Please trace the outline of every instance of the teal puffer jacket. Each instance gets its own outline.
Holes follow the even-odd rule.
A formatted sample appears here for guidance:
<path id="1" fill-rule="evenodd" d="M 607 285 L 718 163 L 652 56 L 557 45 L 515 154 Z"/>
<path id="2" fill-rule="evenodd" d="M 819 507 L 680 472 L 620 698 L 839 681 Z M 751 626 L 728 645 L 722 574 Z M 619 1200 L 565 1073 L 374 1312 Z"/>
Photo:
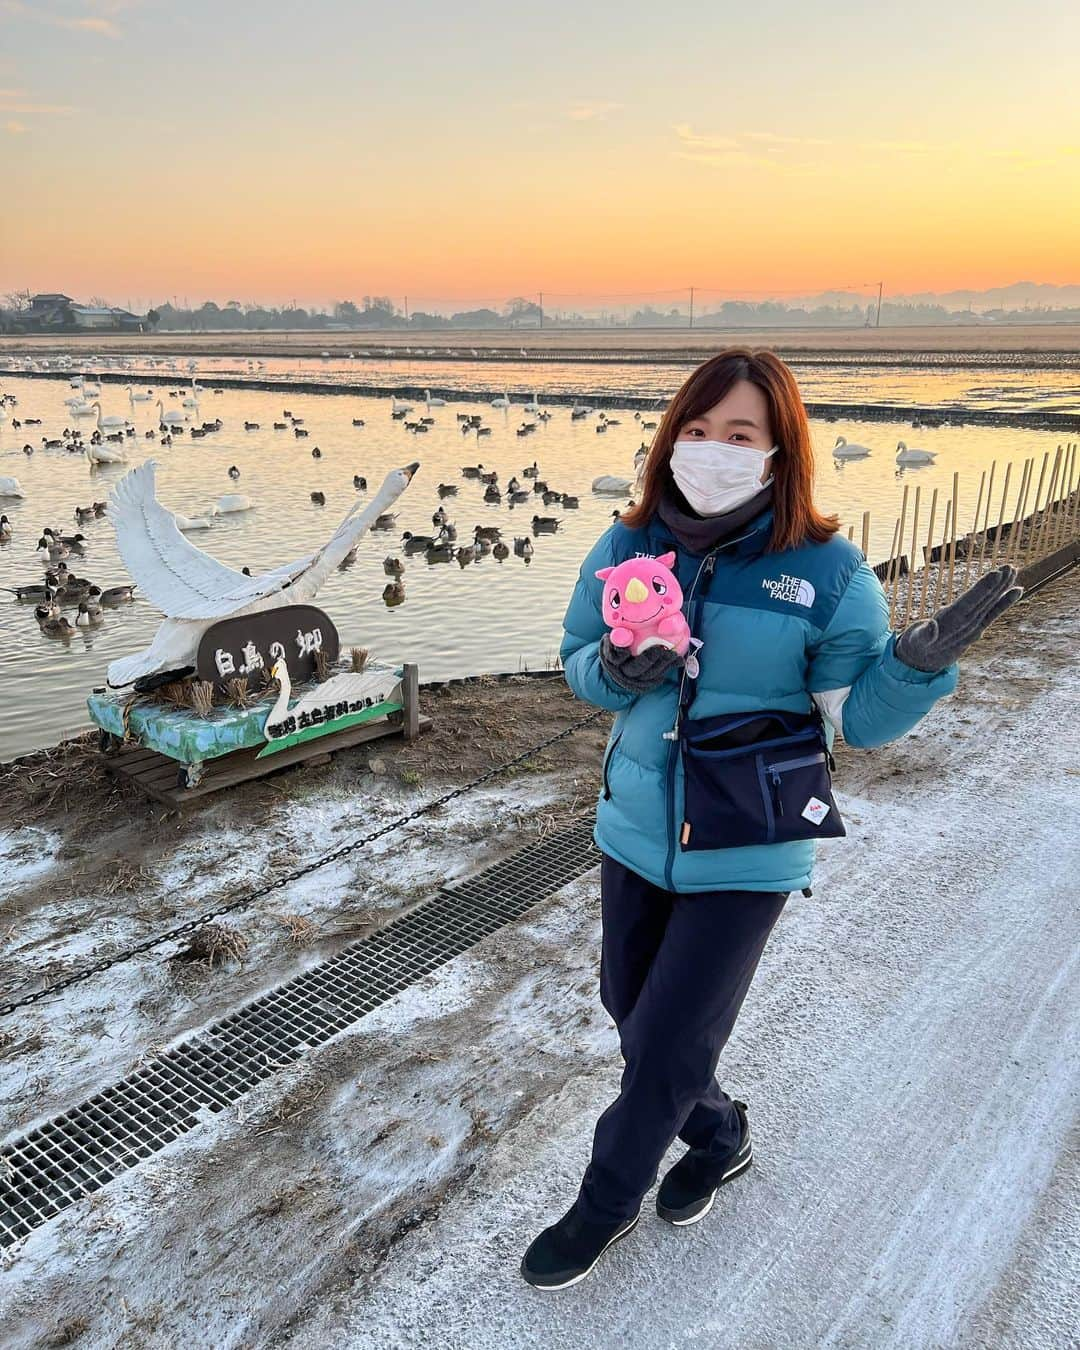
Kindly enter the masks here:
<path id="1" fill-rule="evenodd" d="M 594 573 L 637 554 L 660 555 L 673 549 L 691 631 L 704 643 L 698 654 L 700 669 L 685 716 L 694 719 L 769 708 L 804 713 L 821 708 L 830 751 L 837 728 L 851 747 L 874 747 L 903 736 L 939 699 L 954 692 L 959 671 L 956 662 L 938 672 L 915 671 L 896 658 L 885 592 L 860 549 L 841 535 L 778 553 L 765 553 L 774 516 L 771 505 L 727 541 L 705 555 L 687 551 L 658 517 L 635 531 L 616 521 L 599 539 L 585 559 L 565 616 L 561 656 L 568 684 L 578 698 L 618 713 L 607 746 L 594 835 L 600 849 L 660 887 L 679 892 L 731 889 L 789 891 L 809 887 L 817 842 L 813 838 L 724 848 L 684 849 L 678 840 L 684 800 L 684 776 L 679 742 L 663 736 L 675 726 L 680 672 L 673 670 L 661 685 L 642 696 L 628 692 L 609 679 L 599 662 L 599 642 L 607 630 L 601 614 L 602 583 Z"/>

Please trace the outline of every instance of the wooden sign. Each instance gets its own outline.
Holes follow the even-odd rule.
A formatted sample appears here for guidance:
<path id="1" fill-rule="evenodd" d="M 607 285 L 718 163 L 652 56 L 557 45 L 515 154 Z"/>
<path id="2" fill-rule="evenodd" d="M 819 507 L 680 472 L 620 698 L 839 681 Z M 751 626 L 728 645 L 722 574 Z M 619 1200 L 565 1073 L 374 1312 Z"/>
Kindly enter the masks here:
<path id="1" fill-rule="evenodd" d="M 198 678 L 221 687 L 230 679 L 252 676 L 263 670 L 268 677 L 275 661 L 284 660 L 291 680 L 298 683 L 311 679 L 316 672 L 315 653 L 321 651 L 330 663 L 336 662 L 339 652 L 339 637 L 335 626 L 326 614 L 314 606 L 296 605 L 265 610 L 224 620 L 211 626 L 204 634 L 199 645 L 196 661 Z"/>

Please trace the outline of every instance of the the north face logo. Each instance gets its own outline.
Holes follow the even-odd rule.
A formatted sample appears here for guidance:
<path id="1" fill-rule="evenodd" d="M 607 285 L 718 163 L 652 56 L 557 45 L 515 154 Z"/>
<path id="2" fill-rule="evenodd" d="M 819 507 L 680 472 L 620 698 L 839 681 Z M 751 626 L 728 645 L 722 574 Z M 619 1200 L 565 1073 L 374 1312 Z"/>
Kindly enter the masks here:
<path id="1" fill-rule="evenodd" d="M 813 605 L 815 598 L 815 590 L 810 581 L 783 573 L 779 580 L 764 579 L 762 583 L 763 588 L 767 589 L 773 599 L 804 605 L 808 607 Z"/>

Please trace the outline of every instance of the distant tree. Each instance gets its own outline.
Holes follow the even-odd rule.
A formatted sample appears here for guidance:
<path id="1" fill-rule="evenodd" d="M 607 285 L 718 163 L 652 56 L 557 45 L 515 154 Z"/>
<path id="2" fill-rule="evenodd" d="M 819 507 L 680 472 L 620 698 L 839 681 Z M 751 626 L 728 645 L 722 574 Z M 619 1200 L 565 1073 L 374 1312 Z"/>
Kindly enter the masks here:
<path id="1" fill-rule="evenodd" d="M 109 307 L 108 302 L 105 298 L 99 295 L 90 296 L 89 304 L 96 307 L 107 308 Z"/>
<path id="2" fill-rule="evenodd" d="M 348 301 L 339 301 L 334 308 L 334 318 L 341 322 L 354 322 L 360 317 L 360 313 L 355 303 Z"/>
<path id="3" fill-rule="evenodd" d="M 12 291 L 5 295 L 6 307 L 18 314 L 30 308 L 31 294 L 28 289 Z"/>
<path id="4" fill-rule="evenodd" d="M 153 328 L 157 326 L 161 320 L 161 315 L 155 308 L 150 308 L 147 312 L 146 317 L 146 321 L 149 326 Z"/>

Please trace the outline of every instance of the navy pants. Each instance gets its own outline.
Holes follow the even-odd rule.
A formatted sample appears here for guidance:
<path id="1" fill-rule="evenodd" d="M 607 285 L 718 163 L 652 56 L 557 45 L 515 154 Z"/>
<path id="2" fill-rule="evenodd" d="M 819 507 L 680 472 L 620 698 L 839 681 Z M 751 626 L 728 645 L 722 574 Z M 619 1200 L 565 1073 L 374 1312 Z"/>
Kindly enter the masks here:
<path id="1" fill-rule="evenodd" d="M 714 1076 L 721 1050 L 728 1039 L 770 933 L 790 892 L 730 891 L 675 893 L 659 888 L 605 854 L 601 866 L 602 941 L 600 996 L 618 1029 L 624 1065 L 620 1093 L 596 1122 L 591 1156 L 576 1204 L 585 1220 L 608 1223 L 631 1217 L 656 1179 L 660 1163 L 676 1135 L 688 1145 L 723 1157 L 737 1146 L 741 1129 L 737 1112 Z"/>

